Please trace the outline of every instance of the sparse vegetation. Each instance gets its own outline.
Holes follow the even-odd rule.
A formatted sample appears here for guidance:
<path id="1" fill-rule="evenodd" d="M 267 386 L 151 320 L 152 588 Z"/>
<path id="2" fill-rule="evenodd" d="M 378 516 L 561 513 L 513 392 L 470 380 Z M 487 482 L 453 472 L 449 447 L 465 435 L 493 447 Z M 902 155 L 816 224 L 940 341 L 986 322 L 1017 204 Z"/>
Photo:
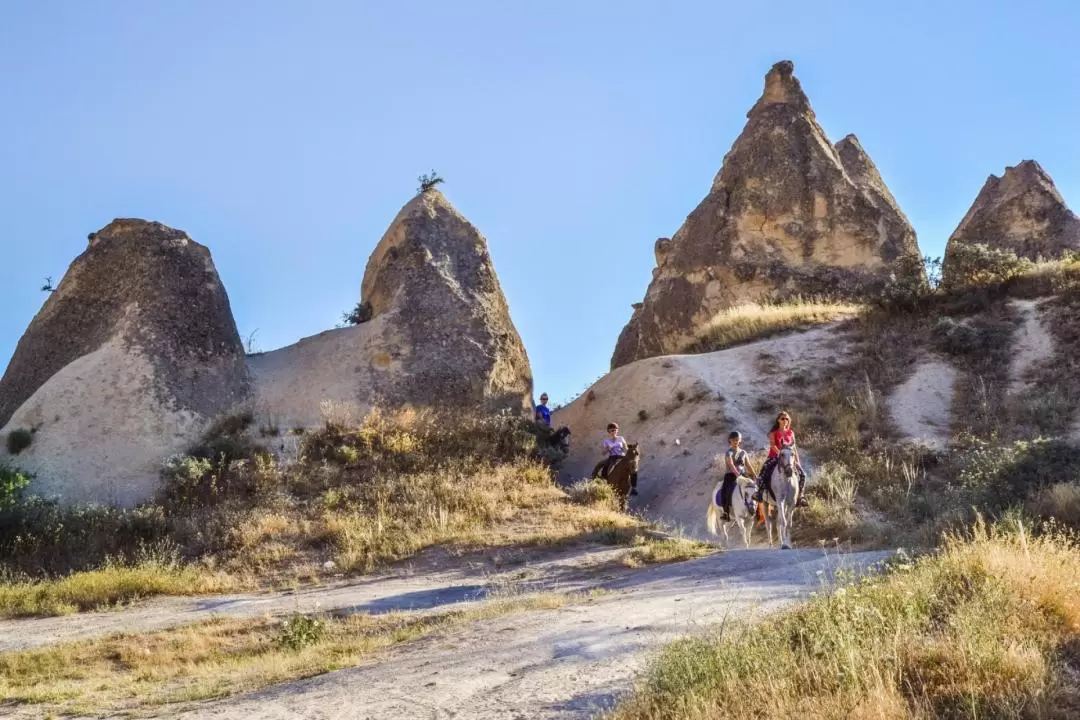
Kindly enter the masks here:
<path id="1" fill-rule="evenodd" d="M 651 564 L 683 561 L 705 556 L 718 551 L 715 546 L 702 542 L 683 537 L 657 538 L 646 535 L 638 535 L 633 548 L 623 559 L 623 565 L 634 568 Z"/>
<path id="2" fill-rule="evenodd" d="M 12 455 L 17 455 L 32 445 L 33 439 L 33 431 L 23 428 L 17 428 L 9 432 L 6 439 L 6 447 L 8 452 Z"/>
<path id="3" fill-rule="evenodd" d="M 668 646 L 647 673 L 635 695 L 609 716 L 613 720 L 701 720 L 719 718 L 804 717 L 826 718 L 877 717 L 900 718 L 959 717 L 1073 717 L 1080 709 L 1080 687 L 1075 680 L 1080 667 L 1080 605 L 1074 601 L 1080 586 L 1080 548 L 1075 538 L 1053 529 L 1035 538 L 1023 527 L 989 529 L 979 524 L 969 537 L 951 536 L 939 553 L 914 560 L 898 559 L 891 574 L 863 579 L 753 628 L 739 620 Z M 769 691 L 746 694 L 747 687 L 759 687 L 765 677 Z"/>
<path id="4" fill-rule="evenodd" d="M 0 464 L 0 513 L 6 512 L 17 506 L 21 500 L 23 490 L 30 484 L 31 476 L 19 470 Z"/>
<path id="5" fill-rule="evenodd" d="M 324 409 L 326 427 L 302 436 L 299 462 L 285 469 L 248 439 L 252 417 L 244 412 L 215 423 L 191 452 L 168 459 L 163 469 L 166 489 L 159 503 L 131 509 L 96 507 L 67 508 L 32 497 L 0 516 L 0 576 L 8 578 L 6 601 L 0 601 L 0 614 L 49 614 L 110 605 L 156 594 L 202 592 L 308 580 L 322 576 L 324 562 L 331 559 L 337 572 L 362 572 L 412 556 L 434 545 L 444 545 L 459 553 L 507 544 L 544 546 L 592 539 L 595 533 L 643 527 L 643 522 L 617 511 L 596 486 L 592 502 L 557 488 L 536 444 L 537 430 L 533 423 L 503 418 L 458 418 L 450 421 L 428 414 L 373 412 L 357 425 L 348 424 L 356 409 L 329 402 Z M 146 547 L 171 549 L 169 563 L 147 555 Z"/>
<path id="6" fill-rule="evenodd" d="M 362 301 L 358 301 L 356 306 L 350 311 L 343 313 L 342 318 L 343 324 L 350 325 L 358 325 L 369 321 L 372 316 L 372 310 L 370 304 Z"/>
<path id="7" fill-rule="evenodd" d="M 0 697 L 37 706 L 43 713 L 103 715 L 151 710 L 179 703 L 226 697 L 293 680 L 350 667 L 384 649 L 471 622 L 519 612 L 558 608 L 569 602 L 588 601 L 588 596 L 548 593 L 498 597 L 450 611 L 431 613 L 354 614 L 343 618 L 298 612 L 283 620 L 213 620 L 150 633 L 114 635 L 92 640 L 66 643 L 0 656 Z"/>
<path id="8" fill-rule="evenodd" d="M 52 277 L 45 277 L 44 283 L 40 289 L 42 292 L 51 293 L 55 292 L 55 288 L 53 284 Z"/>
<path id="9" fill-rule="evenodd" d="M 681 350 L 685 353 L 705 353 L 748 342 L 762 339 L 789 331 L 809 328 L 816 325 L 835 321 L 840 318 L 857 315 L 863 310 L 860 306 L 851 304 L 809 300 L 778 304 L 748 304 L 728 309 L 716 315 L 691 343 Z"/>
<path id="10" fill-rule="evenodd" d="M 438 185 L 444 183 L 444 179 L 435 172 L 434 168 L 430 173 L 421 175 L 417 178 L 419 185 L 416 193 L 421 194 L 435 188 Z"/>
<path id="11" fill-rule="evenodd" d="M 646 422 L 649 417 L 647 410 L 643 409 L 639 409 L 637 415 L 639 422 Z"/>

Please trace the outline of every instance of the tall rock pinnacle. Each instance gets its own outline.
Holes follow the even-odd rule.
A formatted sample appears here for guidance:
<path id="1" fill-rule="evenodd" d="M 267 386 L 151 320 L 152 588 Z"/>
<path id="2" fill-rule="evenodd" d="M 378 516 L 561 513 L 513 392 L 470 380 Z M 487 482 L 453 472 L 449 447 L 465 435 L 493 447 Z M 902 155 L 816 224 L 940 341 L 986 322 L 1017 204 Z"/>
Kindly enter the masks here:
<path id="1" fill-rule="evenodd" d="M 776 63 L 766 76 L 763 94 L 747 115 L 748 121 L 726 157 L 709 193 L 670 240 L 662 239 L 656 243 L 657 266 L 644 299 L 621 334 L 611 361 L 613 368 L 649 356 L 682 352 L 717 312 L 744 303 L 800 296 L 858 297 L 873 290 L 895 258 L 919 255 L 915 234 L 856 137 L 850 135 L 833 146 L 818 123 L 789 61 Z"/>
<path id="2" fill-rule="evenodd" d="M 949 278 L 950 252 L 957 244 L 983 243 L 991 248 L 1014 251 L 1018 256 L 1034 260 L 1042 259 L 1049 260 L 1060 258 L 1066 250 L 1080 251 L 1080 220 L 1067 206 L 1050 177 L 1036 161 L 1026 160 L 1014 167 L 1007 167 L 1002 177 L 990 175 L 971 207 L 948 240 L 943 270 L 945 277 Z"/>

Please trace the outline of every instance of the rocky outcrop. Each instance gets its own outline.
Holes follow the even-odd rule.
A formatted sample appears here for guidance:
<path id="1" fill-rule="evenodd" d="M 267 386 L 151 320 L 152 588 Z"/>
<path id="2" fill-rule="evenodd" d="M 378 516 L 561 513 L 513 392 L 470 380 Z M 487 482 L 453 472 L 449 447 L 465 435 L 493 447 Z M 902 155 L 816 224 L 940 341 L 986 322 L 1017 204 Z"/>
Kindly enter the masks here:
<path id="1" fill-rule="evenodd" d="M 1034 160 L 1026 160 L 1014 167 L 1007 167 L 1002 177 L 990 175 L 971 207 L 949 239 L 946 250 L 943 273 L 948 281 L 951 251 L 959 244 L 982 244 L 994 249 L 1008 250 L 1030 260 L 1050 260 L 1060 258 L 1066 250 L 1080 251 L 1080 219 L 1068 208 L 1049 175 Z"/>
<path id="2" fill-rule="evenodd" d="M 159 466 L 165 456 L 186 448 L 210 420 L 250 398 L 250 382 L 229 301 L 207 249 L 180 231 L 155 222 L 122 218 L 91 235 L 89 246 L 74 262 L 24 334 L 0 383 L 0 420 L 5 434 L 19 427 L 34 431 L 33 443 L 13 460 L 19 467 L 36 475 L 32 491 L 70 501 L 96 501 L 128 505 L 151 497 L 156 490 Z"/>
<path id="3" fill-rule="evenodd" d="M 613 367 L 655 355 L 681 352 L 717 312 L 742 303 L 809 295 L 852 298 L 873 292 L 892 260 L 919 254 L 915 234 L 856 137 L 849 135 L 833 147 L 818 123 L 789 61 L 775 64 L 766 77 L 763 95 L 749 112 L 747 124 L 726 157 L 710 191 L 671 239 L 663 238 L 655 243 L 657 266 L 644 300 L 620 335 L 612 360 Z"/>
<path id="4" fill-rule="evenodd" d="M 525 349 L 512 321 L 483 236 L 435 189 L 420 193 L 402 208 L 370 256 L 361 287 L 363 322 L 355 327 L 331 330 L 283 349 L 250 359 L 257 384 L 260 412 L 278 416 L 284 424 L 311 425 L 319 422 L 322 400 L 352 403 L 359 414 L 374 406 L 452 408 L 456 413 L 472 410 L 524 412 L 531 403 L 532 387 L 531 372 Z"/>

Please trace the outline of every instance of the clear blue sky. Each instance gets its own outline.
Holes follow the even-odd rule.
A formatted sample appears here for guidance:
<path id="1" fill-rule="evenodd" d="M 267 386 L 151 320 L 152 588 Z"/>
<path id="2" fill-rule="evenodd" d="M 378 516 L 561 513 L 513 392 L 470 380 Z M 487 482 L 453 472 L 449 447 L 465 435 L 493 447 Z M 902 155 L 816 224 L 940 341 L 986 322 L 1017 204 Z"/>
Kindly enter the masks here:
<path id="1" fill-rule="evenodd" d="M 1075 208 L 1080 206 L 1080 54 L 1077 50 L 1080 2 L 1012 2 L 617 2 L 453 2 L 4 0 L 0 4 L 0 274 L 0 357 L 5 361 L 43 300 L 42 277 L 60 278 L 92 232 L 116 217 L 144 217 L 180 228 L 211 249 L 243 336 L 255 330 L 260 349 L 273 349 L 334 325 L 357 300 L 366 259 L 391 219 L 414 192 L 417 175 L 435 167 L 446 179 L 445 194 L 488 238 L 495 265 L 541 389 L 563 401 L 606 371 L 615 340 L 650 280 L 653 240 L 672 234 L 707 191 L 774 61 L 791 58 L 820 121 L 833 140 L 856 132 L 916 229 L 923 252 L 936 255 L 988 176 L 1026 158 L 1036 158 Z"/>

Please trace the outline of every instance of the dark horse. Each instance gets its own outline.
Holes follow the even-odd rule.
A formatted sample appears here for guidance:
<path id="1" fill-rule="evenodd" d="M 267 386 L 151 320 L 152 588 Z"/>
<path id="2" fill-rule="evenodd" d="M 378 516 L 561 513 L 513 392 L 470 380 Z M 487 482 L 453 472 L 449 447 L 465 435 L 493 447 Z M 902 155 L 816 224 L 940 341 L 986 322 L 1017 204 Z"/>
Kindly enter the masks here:
<path id="1" fill-rule="evenodd" d="M 625 511 L 628 506 L 628 498 L 632 486 L 636 486 L 636 482 L 640 464 L 639 443 L 628 444 L 627 454 L 613 465 L 608 472 L 605 479 L 610 486 L 615 490 L 619 500 L 621 509 Z"/>
<path id="2" fill-rule="evenodd" d="M 549 434 L 544 440 L 547 446 L 557 448 L 564 454 L 569 454 L 570 448 L 571 431 L 568 427 L 563 426 Z"/>

